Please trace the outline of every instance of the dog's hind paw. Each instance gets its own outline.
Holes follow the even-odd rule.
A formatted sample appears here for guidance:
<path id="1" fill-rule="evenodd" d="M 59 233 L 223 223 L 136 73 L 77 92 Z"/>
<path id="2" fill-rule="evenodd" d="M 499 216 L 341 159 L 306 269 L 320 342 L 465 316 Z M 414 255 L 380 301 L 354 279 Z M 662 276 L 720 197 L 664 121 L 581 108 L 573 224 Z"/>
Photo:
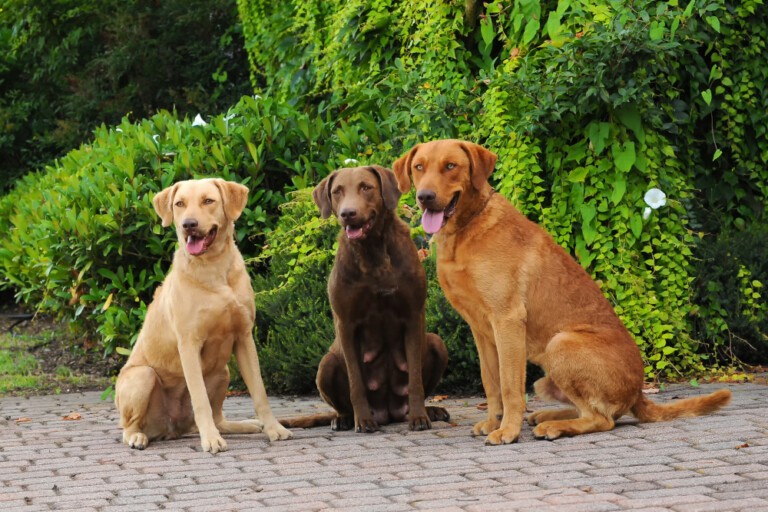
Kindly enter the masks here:
<path id="1" fill-rule="evenodd" d="M 263 432 L 266 433 L 270 441 L 275 441 L 280 440 L 291 439 L 293 436 L 292 432 L 287 429 L 277 422 L 263 427 Z"/>
<path id="2" fill-rule="evenodd" d="M 447 422 L 450 421 L 450 415 L 446 409 L 442 407 L 432 406 L 426 407 L 428 416 L 431 421 L 443 421 Z"/>

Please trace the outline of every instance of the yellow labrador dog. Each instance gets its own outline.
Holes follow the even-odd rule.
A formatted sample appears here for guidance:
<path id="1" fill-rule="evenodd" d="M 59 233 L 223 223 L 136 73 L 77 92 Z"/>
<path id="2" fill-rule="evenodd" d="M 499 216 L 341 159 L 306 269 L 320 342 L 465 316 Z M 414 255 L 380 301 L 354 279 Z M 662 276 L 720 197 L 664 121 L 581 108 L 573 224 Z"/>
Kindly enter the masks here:
<path id="1" fill-rule="evenodd" d="M 203 450 L 215 453 L 226 450 L 228 446 L 220 434 L 265 432 L 271 441 L 290 438 L 293 434 L 278 423 L 270 408 L 260 372 L 258 358 L 252 333 L 255 317 L 254 295 L 243 259 L 234 242 L 234 223 L 246 205 L 248 189 L 243 185 L 218 179 L 181 181 L 157 194 L 152 202 L 165 227 L 175 223 L 179 246 L 174 256 L 172 269 L 156 292 L 133 350 L 117 379 L 115 403 L 120 413 L 124 442 L 134 449 L 145 449 L 151 440 L 176 438 L 187 433 L 199 432 Z M 233 351 L 260 420 L 226 421 L 222 408 L 229 381 L 228 363 Z"/>

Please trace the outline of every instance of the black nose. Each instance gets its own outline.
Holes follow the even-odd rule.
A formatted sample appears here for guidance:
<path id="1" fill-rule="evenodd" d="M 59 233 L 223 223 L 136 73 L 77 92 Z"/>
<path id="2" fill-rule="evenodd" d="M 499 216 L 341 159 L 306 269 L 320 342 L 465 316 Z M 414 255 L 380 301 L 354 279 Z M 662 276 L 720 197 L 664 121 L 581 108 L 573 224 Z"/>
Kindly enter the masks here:
<path id="1" fill-rule="evenodd" d="M 417 197 L 418 201 L 424 204 L 428 204 L 433 202 L 436 197 L 436 193 L 431 190 L 427 189 L 425 190 L 419 190 L 417 193 Z"/>
<path id="2" fill-rule="evenodd" d="M 183 220 L 182 225 L 183 229 L 188 230 L 196 229 L 198 226 L 198 222 L 196 219 L 192 218 L 188 218 Z"/>
<path id="3" fill-rule="evenodd" d="M 340 212 L 340 214 L 341 218 L 348 221 L 356 217 L 356 210 L 352 208 L 343 208 Z"/>

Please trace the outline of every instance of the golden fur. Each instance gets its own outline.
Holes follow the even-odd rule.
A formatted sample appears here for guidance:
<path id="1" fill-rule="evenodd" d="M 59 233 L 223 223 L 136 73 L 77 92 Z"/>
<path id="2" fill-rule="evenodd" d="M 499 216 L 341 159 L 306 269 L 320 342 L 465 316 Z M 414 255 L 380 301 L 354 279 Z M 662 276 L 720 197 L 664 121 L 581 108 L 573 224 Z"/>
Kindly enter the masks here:
<path id="1" fill-rule="evenodd" d="M 291 438 L 291 433 L 278 423 L 271 411 L 259 369 L 258 358 L 252 334 L 255 316 L 254 294 L 242 257 L 234 242 L 234 223 L 246 205 L 248 189 L 244 186 L 219 179 L 180 181 L 154 197 L 154 206 L 164 226 L 175 224 L 179 242 L 172 269 L 156 292 L 133 350 L 117 379 L 115 403 L 120 413 L 124 442 L 133 448 L 144 449 L 151 440 L 176 438 L 187 433 L 199 432 L 203 450 L 214 453 L 226 450 L 228 446 L 220 434 L 265 432 L 271 441 Z M 222 408 L 229 381 L 228 363 L 233 351 L 260 420 L 226 421 Z"/>
<path id="2" fill-rule="evenodd" d="M 479 352 L 482 380 L 488 403 L 488 418 L 474 426 L 474 435 L 487 435 L 486 444 L 512 443 L 518 439 L 525 409 L 525 367 L 527 359 L 543 368 L 547 375 L 534 384 L 538 394 L 573 405 L 567 409 L 538 410 L 527 417 L 537 438 L 555 439 L 561 436 L 611 430 L 617 418 L 629 413 L 646 422 L 711 413 L 729 402 L 732 394 L 727 390 L 661 405 L 648 400 L 642 392 L 644 373 L 640 350 L 594 281 L 545 231 L 527 219 L 486 182 L 495 165 L 497 155 L 476 144 L 455 140 L 440 140 L 417 145 L 393 164 L 400 190 L 406 192 L 414 184 L 419 205 L 426 212 L 423 221 L 426 230 L 435 232 L 439 281 L 449 301 L 470 325 Z"/>

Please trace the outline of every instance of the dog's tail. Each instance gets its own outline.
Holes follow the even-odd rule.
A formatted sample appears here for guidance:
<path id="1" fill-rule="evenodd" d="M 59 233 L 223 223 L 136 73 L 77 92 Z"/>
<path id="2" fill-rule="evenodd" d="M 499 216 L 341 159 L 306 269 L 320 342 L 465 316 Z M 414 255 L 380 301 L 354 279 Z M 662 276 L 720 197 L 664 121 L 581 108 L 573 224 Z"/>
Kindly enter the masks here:
<path id="1" fill-rule="evenodd" d="M 308 428 L 331 425 L 331 422 L 337 417 L 337 413 L 320 413 L 314 415 L 280 419 L 279 421 L 285 428 Z"/>
<path id="2" fill-rule="evenodd" d="M 665 421 L 683 417 L 691 417 L 705 415 L 716 411 L 730 402 L 732 395 L 731 391 L 727 389 L 722 389 L 707 395 L 677 400 L 667 404 L 655 403 L 642 395 L 632 408 L 631 413 L 642 422 L 652 422 Z"/>

